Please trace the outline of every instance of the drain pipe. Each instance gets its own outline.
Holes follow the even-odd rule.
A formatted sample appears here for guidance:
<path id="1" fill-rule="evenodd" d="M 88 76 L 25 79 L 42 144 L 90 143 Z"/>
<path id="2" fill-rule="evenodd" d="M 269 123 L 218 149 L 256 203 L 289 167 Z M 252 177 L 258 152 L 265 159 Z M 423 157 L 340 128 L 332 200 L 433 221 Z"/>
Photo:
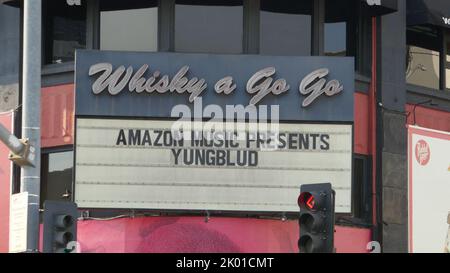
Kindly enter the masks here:
<path id="1" fill-rule="evenodd" d="M 377 119 L 377 49 L 378 45 L 377 36 L 377 17 L 372 17 L 372 53 L 371 82 L 369 98 L 369 111 L 370 117 L 369 124 L 370 150 L 372 157 L 372 227 L 372 237 L 374 241 L 379 240 L 378 236 L 379 232 L 378 230 L 379 226 L 378 215 L 378 207 L 379 201 L 377 189 Z"/>

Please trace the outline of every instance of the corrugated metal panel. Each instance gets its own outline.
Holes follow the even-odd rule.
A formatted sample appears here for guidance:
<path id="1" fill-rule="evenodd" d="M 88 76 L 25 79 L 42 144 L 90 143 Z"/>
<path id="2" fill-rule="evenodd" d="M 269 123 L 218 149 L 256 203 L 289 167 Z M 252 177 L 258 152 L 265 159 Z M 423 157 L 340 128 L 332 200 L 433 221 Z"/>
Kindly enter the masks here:
<path id="1" fill-rule="evenodd" d="M 9 150 L 1 141 L 0 143 L 0 253 L 4 253 L 8 252 L 9 248 L 9 208 L 10 204 L 11 184 L 11 163 L 8 158 Z M 12 125 L 13 117 L 12 113 L 0 115 L 0 123 L 6 128 L 11 131 L 12 129 Z"/>
<path id="2" fill-rule="evenodd" d="M 68 85 L 63 85 L 45 88 L 42 89 L 42 96 L 41 100 L 42 110 L 41 108 L 42 119 L 41 123 L 42 127 L 41 137 L 42 143 L 42 147 L 45 148 L 68 145 L 72 145 L 74 140 L 74 87 L 73 83 Z"/>

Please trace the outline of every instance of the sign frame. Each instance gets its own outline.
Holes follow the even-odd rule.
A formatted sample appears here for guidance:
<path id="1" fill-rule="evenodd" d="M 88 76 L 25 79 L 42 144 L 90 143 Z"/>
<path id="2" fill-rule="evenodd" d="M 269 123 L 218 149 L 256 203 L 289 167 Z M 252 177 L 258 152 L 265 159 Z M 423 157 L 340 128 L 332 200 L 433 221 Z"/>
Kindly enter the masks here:
<path id="1" fill-rule="evenodd" d="M 287 211 L 283 212 L 279 211 L 262 210 L 258 211 L 213 209 L 171 209 L 149 208 L 127 208 L 119 207 L 97 208 L 79 206 L 79 209 L 84 210 L 100 210 L 109 209 L 117 211 L 145 211 L 159 213 L 169 213 L 177 215 L 196 214 L 202 214 L 206 211 L 208 215 L 236 216 L 240 217 L 244 215 L 252 216 L 266 216 L 270 217 L 274 216 L 294 218 L 294 219 L 298 217 L 298 213 Z M 354 139 L 355 135 L 353 123 L 343 122 L 322 123 L 318 122 L 309 122 L 307 123 L 303 122 L 281 121 L 278 124 L 293 125 L 308 125 L 312 124 L 323 125 L 343 125 L 351 127 L 351 145 L 350 182 L 349 184 L 350 188 L 350 211 L 346 212 L 339 212 L 340 215 L 345 216 L 352 216 L 354 212 L 354 208 L 353 204 L 354 198 L 354 174 L 353 176 L 355 155 L 354 152 Z M 85 119 L 116 120 L 121 120 L 126 121 L 131 119 L 127 117 L 115 117 L 117 118 L 109 117 L 77 117 L 75 121 L 75 129 L 78 125 L 78 118 Z M 177 121 L 173 118 L 167 118 L 163 119 L 159 118 L 135 118 L 135 120 L 146 121 Z M 76 166 L 77 160 L 77 130 L 75 130 L 73 165 Z M 75 197 L 77 192 L 76 185 L 76 178 L 77 168 L 74 168 L 73 173 L 73 181 L 74 181 L 72 190 L 75 202 Z M 300 185 L 298 191 L 300 194 Z"/>
<path id="2" fill-rule="evenodd" d="M 339 214 L 352 216 L 354 212 L 353 202 L 354 192 L 354 177 L 353 173 L 354 167 L 354 139 L 355 135 L 354 120 L 354 93 L 355 89 L 354 71 L 353 67 L 346 77 L 351 78 L 351 100 L 347 102 L 349 108 L 351 104 L 352 113 L 352 117 L 341 120 L 328 120 L 324 119 L 308 120 L 298 119 L 291 116 L 293 118 L 280 118 L 279 124 L 295 124 L 299 125 L 304 124 L 341 125 L 346 125 L 351 126 L 351 160 L 350 164 L 351 168 L 350 173 L 350 212 Z M 79 118 L 88 119 L 103 119 L 107 120 L 111 119 L 118 120 L 134 119 L 139 120 L 162 120 L 173 121 L 177 119 L 166 116 L 143 116 L 105 115 L 97 113 L 92 114 L 78 113 L 78 107 L 76 107 L 75 119 L 74 146 L 75 146 L 74 153 L 73 188 L 72 192 L 76 197 L 76 186 L 75 179 L 77 170 L 76 166 L 77 158 L 77 127 Z M 75 98 L 79 92 L 80 84 L 79 77 L 89 77 L 85 74 L 79 75 L 78 62 L 81 54 L 99 54 L 102 56 L 108 56 L 116 54 L 125 54 L 120 58 L 122 59 L 131 54 L 145 54 L 143 53 L 82 50 L 77 52 L 76 56 L 76 87 Z M 283 213 L 270 211 L 235 211 L 211 210 L 207 212 L 222 215 L 235 215 L 239 216 L 246 215 L 253 215 L 257 216 L 270 215 L 288 215 L 293 217 L 297 217 L 296 213 L 288 212 Z M 141 209 L 119 208 L 107 208 L 115 210 L 131 210 L 165 212 L 178 214 L 201 213 L 205 210 L 179 209 L 151 209 L 145 208 Z M 224 56 L 233 58 L 252 58 L 252 55 L 235 55 L 203 54 L 165 53 L 158 52 L 156 53 L 145 53 L 153 56 L 160 55 L 187 56 L 198 56 L 206 58 L 209 56 Z M 331 60 L 335 61 L 341 57 L 304 57 L 310 62 L 319 62 Z M 282 56 L 253 56 L 253 58 L 277 58 Z M 289 92 L 298 93 L 297 86 L 292 86 Z M 281 73 L 276 79 L 283 77 L 283 73 Z M 92 209 L 94 208 L 80 207 L 80 209 Z M 326 100 L 327 98 L 320 97 L 318 100 Z M 301 100 L 296 103 L 301 107 Z M 243 122 L 253 122 L 247 119 Z M 194 75 L 201 77 L 201 73 Z M 262 103 L 265 105 L 272 105 L 269 103 Z M 355 59 L 345 57 L 342 59 Z M 209 93 L 215 90 L 208 90 Z M 320 104 L 320 101 L 313 103 Z M 91 80 L 91 85 L 95 80 Z M 326 183 L 330 181 L 320 181 Z M 87 88 L 85 84 L 83 89 Z M 75 100 L 77 104 L 77 98 Z"/>

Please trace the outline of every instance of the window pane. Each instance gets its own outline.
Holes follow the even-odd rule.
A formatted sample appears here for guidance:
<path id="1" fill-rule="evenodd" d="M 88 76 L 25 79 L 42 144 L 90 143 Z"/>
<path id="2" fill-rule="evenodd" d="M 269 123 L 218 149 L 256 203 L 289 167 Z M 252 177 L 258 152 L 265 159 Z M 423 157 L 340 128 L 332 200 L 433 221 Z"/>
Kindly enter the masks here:
<path id="1" fill-rule="evenodd" d="M 407 69 L 406 73 L 407 83 L 422 86 L 434 89 L 440 89 L 440 50 L 443 46 L 440 46 L 440 40 L 438 30 L 430 27 L 419 26 L 421 27 L 412 27 L 407 29 L 407 40 L 408 44 L 407 51 Z"/>
<path id="2" fill-rule="evenodd" d="M 364 209 L 364 202 L 362 202 L 364 199 L 364 185 L 366 181 L 365 172 L 365 161 L 360 158 L 354 157 L 353 184 L 352 190 L 353 196 L 353 212 L 356 218 L 362 218 L 363 213 Z"/>
<path id="3" fill-rule="evenodd" d="M 44 42 L 45 46 L 45 64 L 60 63 L 69 62 L 74 60 L 74 54 L 76 49 L 84 49 L 86 46 L 86 4 L 84 0 L 80 6 L 76 5 L 70 6 L 64 1 L 50 1 L 48 0 L 43 2 L 44 24 L 45 38 Z"/>
<path id="4" fill-rule="evenodd" d="M 158 51 L 158 1 L 120 1 L 102 0 L 100 6 L 100 50 L 144 51 Z"/>
<path id="5" fill-rule="evenodd" d="M 450 33 L 448 34 L 446 40 L 447 38 L 446 53 L 447 53 L 446 60 L 449 64 L 450 62 Z"/>
<path id="6" fill-rule="evenodd" d="M 72 182 L 73 160 L 73 153 L 71 150 L 70 152 L 52 153 L 48 155 L 48 161 L 43 164 L 44 170 L 43 168 L 42 195 L 41 201 L 49 200 L 62 201 L 66 200 L 69 201 L 71 197 L 72 189 Z"/>
<path id="7" fill-rule="evenodd" d="M 361 219 L 368 223 L 371 221 L 371 182 L 369 172 L 369 166 L 370 162 L 367 156 L 354 154 L 354 159 L 353 175 L 352 190 L 352 194 L 353 214 L 355 218 Z"/>
<path id="8" fill-rule="evenodd" d="M 356 23 L 357 13 L 355 9 L 355 2 L 352 0 L 337 1 L 333 0 L 326 0 L 324 38 L 325 41 L 324 48 L 325 55 L 330 56 L 355 56 L 355 54 L 349 50 L 351 45 L 355 45 L 357 40 L 357 34 L 355 29 Z M 347 43 L 350 39 L 350 44 Z"/>
<path id="9" fill-rule="evenodd" d="M 214 1 L 198 0 L 177 0 L 175 8 L 175 51 L 180 52 L 230 53 L 238 54 L 242 53 L 243 35 L 243 1 L 229 0 L 231 1 L 219 0 Z"/>
<path id="10" fill-rule="evenodd" d="M 279 1 L 267 0 L 261 0 L 260 25 L 260 53 L 267 55 L 292 55 L 307 56 L 311 55 L 312 31 L 312 18 L 313 2 L 308 0 L 304 1 L 293 1 L 283 0 Z"/>

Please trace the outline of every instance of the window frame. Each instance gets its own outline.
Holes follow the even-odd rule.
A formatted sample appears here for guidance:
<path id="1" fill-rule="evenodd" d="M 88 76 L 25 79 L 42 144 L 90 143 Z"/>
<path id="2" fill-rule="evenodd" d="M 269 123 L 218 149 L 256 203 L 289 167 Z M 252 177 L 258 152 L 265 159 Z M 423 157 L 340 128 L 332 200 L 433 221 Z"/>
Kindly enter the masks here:
<path id="1" fill-rule="evenodd" d="M 450 61 L 447 61 L 447 54 L 450 54 L 450 48 L 447 48 L 447 45 L 450 45 L 450 29 L 447 28 L 434 26 L 438 30 L 439 39 L 438 43 L 440 44 L 439 52 L 440 56 L 439 61 L 440 62 L 439 67 L 439 88 L 435 89 L 428 87 L 422 86 L 415 84 L 408 83 L 406 78 L 406 85 L 413 88 L 407 88 L 409 89 L 418 90 L 416 89 L 430 91 L 431 95 L 436 94 L 449 94 L 450 88 L 447 88 L 447 81 L 450 81 L 446 76 L 446 69 L 450 69 Z M 408 46 L 408 43 L 405 44 Z"/>
<path id="2" fill-rule="evenodd" d="M 353 217 L 360 220 L 365 223 L 371 223 L 372 213 L 372 182 L 371 178 L 372 168 L 372 157 L 368 155 L 354 154 L 353 159 L 353 168 L 352 199 L 352 207 Z M 361 181 L 357 181 L 356 176 L 356 161 L 360 161 L 362 168 L 362 176 Z"/>
<path id="3" fill-rule="evenodd" d="M 372 29 L 364 23 L 365 14 L 364 9 L 357 0 L 355 1 L 356 9 L 360 15 L 355 21 L 358 37 L 354 40 L 357 44 L 352 46 L 355 59 L 355 74 L 365 77 L 371 77 L 366 72 L 370 70 L 371 54 L 371 44 L 368 30 Z M 243 50 L 242 54 L 259 54 L 260 32 L 260 0 L 243 0 Z M 157 52 L 174 52 L 175 44 L 175 0 L 158 0 L 158 43 Z M 325 10 L 326 0 L 313 0 L 313 6 L 311 48 L 311 56 L 325 56 L 324 48 L 325 44 Z M 85 0 L 87 5 L 86 18 L 86 49 L 96 50 L 100 49 L 100 0 Z M 67 72 L 67 65 L 74 66 L 74 62 L 69 62 L 62 64 L 47 64 L 43 65 L 43 70 L 44 74 L 55 74 Z M 45 60 L 46 44 L 45 37 L 47 35 L 43 34 L 43 42 L 42 56 Z"/>
<path id="4" fill-rule="evenodd" d="M 52 52 L 49 51 L 48 44 L 52 42 L 49 38 L 53 37 L 49 33 L 48 29 L 46 27 L 48 23 L 46 19 L 47 15 L 47 9 L 45 5 L 50 4 L 45 1 L 42 1 L 42 31 L 41 38 L 42 36 L 41 47 L 41 54 L 43 73 L 52 73 L 51 70 L 57 69 L 58 71 L 53 73 L 60 73 L 58 68 L 62 67 L 66 67 L 69 65 L 74 66 L 75 62 L 74 61 L 70 61 L 62 63 L 47 63 L 48 54 Z M 87 1 L 86 12 L 86 24 L 87 30 L 89 27 L 89 22 L 88 18 L 89 12 L 89 3 L 93 1 Z M 88 32 L 86 32 L 86 43 L 85 47 L 88 48 Z M 65 70 L 67 69 L 62 69 Z"/>
<path id="5" fill-rule="evenodd" d="M 74 145 L 67 145 L 65 146 L 56 147 L 50 148 L 43 148 L 41 152 L 41 178 L 40 201 L 40 205 L 42 208 L 45 201 L 43 198 L 48 196 L 46 187 L 48 182 L 43 182 L 48 179 L 49 155 L 52 154 L 71 152 L 74 153 Z M 71 186 L 71 193 L 70 198 L 66 201 L 74 202 L 74 195 L 73 197 L 75 183 L 74 182 L 73 171 L 72 169 Z M 72 162 L 72 168 L 74 168 L 74 159 Z"/>
<path id="6" fill-rule="evenodd" d="M 440 40 L 440 44 L 442 45 L 440 49 L 440 64 L 439 70 L 440 74 L 439 89 L 438 91 L 445 91 L 446 89 L 446 73 L 445 75 L 446 61 L 446 29 L 440 27 L 439 32 Z"/>
<path id="7" fill-rule="evenodd" d="M 450 29 L 444 29 L 446 28 L 442 29 L 442 36 L 443 44 L 441 62 L 442 62 L 441 69 L 441 89 L 449 93 L 450 89 L 450 79 L 447 79 L 447 75 L 446 70 L 450 70 L 450 60 L 447 59 L 447 56 L 450 56 Z"/>

